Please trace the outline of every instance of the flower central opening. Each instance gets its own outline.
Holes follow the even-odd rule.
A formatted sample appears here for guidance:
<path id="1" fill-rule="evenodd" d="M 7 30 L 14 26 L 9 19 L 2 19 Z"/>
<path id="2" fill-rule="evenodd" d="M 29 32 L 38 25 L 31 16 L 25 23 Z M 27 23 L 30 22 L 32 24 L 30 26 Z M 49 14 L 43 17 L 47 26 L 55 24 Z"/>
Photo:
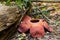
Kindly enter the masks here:
<path id="1" fill-rule="evenodd" d="M 31 20 L 30 22 L 34 23 L 39 22 L 39 20 Z"/>

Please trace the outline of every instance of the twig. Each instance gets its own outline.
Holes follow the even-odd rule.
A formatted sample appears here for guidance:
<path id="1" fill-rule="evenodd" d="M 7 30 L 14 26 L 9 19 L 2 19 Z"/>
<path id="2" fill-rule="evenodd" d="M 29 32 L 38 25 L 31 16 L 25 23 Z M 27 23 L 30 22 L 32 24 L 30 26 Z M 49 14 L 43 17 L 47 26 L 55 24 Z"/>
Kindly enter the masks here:
<path id="1" fill-rule="evenodd" d="M 50 23 L 55 23 L 55 21 L 50 20 L 46 15 L 42 14 L 48 21 Z"/>

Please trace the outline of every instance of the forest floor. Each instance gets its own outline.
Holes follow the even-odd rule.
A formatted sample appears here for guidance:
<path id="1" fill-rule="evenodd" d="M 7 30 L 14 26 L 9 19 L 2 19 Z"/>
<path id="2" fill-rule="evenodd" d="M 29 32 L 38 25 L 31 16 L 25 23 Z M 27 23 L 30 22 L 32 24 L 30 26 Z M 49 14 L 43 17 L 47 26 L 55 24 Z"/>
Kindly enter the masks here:
<path id="1" fill-rule="evenodd" d="M 18 33 L 20 32 L 16 32 L 15 36 L 14 34 L 12 38 L 11 36 L 11 40 L 60 40 L 60 21 L 57 21 L 55 25 L 55 23 L 50 23 L 49 25 L 55 30 L 55 34 L 53 33 L 48 33 L 50 32 L 45 33 L 44 38 L 41 38 L 35 39 L 28 36 L 25 36 L 25 37 L 21 35 L 25 35 L 23 34 Z M 56 20 L 60 20 L 60 16 L 56 15 L 56 18 L 55 16 L 51 18 L 55 19 L 53 20 L 55 21 Z"/>
<path id="2" fill-rule="evenodd" d="M 28 35 L 27 36 L 22 36 L 26 34 L 21 34 L 19 32 L 16 32 L 15 35 L 13 35 L 13 37 L 10 38 L 10 40 L 60 40 L 60 12 L 58 13 L 58 12 L 55 12 L 55 15 L 54 12 L 50 13 L 51 15 L 50 17 L 48 17 L 49 19 L 48 20 L 51 20 L 49 21 L 49 26 L 51 26 L 55 30 L 55 33 L 49 33 L 49 32 L 46 32 L 44 36 L 44 38 L 38 38 L 38 39 L 33 38 Z M 60 9 L 60 6 L 58 5 Z M 51 6 L 47 8 L 50 8 Z M 59 10 L 56 10 L 59 11 Z M 56 4 L 56 3 L 55 3 Z M 58 4 L 58 3 L 57 4 Z M 57 14 L 57 15 L 56 15 Z M 50 18 L 51 17 L 51 18 Z"/>

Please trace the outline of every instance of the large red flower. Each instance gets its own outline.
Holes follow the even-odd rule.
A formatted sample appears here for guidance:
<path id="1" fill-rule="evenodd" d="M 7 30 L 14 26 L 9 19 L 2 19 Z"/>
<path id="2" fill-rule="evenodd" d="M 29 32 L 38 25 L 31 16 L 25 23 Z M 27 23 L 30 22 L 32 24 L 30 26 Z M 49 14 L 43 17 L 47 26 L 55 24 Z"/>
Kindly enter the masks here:
<path id="1" fill-rule="evenodd" d="M 30 32 L 31 36 L 35 38 L 36 37 L 44 37 L 45 32 L 44 28 L 51 32 L 53 32 L 53 29 L 50 27 L 49 26 L 47 22 L 42 19 L 34 19 L 32 20 L 29 16 L 25 16 L 23 19 L 23 21 L 21 23 L 19 29 L 18 27 L 18 31 L 23 32 L 29 31 L 27 30 L 30 29 Z"/>

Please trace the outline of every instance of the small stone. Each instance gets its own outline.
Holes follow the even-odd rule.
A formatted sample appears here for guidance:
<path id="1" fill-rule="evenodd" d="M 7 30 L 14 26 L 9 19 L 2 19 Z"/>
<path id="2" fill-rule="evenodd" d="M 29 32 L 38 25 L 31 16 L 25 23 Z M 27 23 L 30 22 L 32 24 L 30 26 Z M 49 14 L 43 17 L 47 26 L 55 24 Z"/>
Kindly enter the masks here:
<path id="1" fill-rule="evenodd" d="M 5 24 L 8 26 L 12 24 L 10 23 Z"/>
<path id="2" fill-rule="evenodd" d="M 25 37 L 27 35 L 24 33 L 22 33 L 22 36 Z"/>

